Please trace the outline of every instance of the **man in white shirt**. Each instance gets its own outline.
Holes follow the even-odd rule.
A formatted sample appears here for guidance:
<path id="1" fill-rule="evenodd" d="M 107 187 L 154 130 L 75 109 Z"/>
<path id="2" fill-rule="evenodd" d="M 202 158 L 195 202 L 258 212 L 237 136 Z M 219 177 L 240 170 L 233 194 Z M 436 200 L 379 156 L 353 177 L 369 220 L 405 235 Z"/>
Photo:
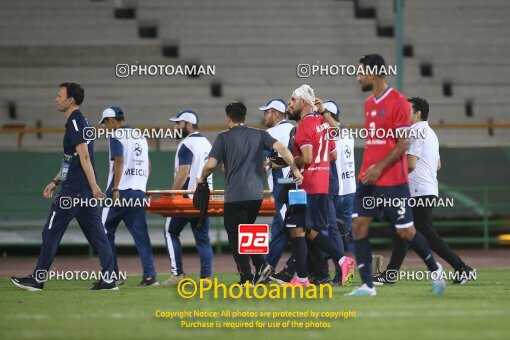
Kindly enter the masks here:
<path id="1" fill-rule="evenodd" d="M 211 144 L 205 137 L 201 135 L 198 129 L 199 118 L 196 112 L 189 110 L 184 110 L 175 117 L 169 120 L 176 123 L 176 128 L 182 130 L 184 139 L 178 145 L 175 158 L 175 170 L 172 190 L 195 190 L 196 186 L 196 182 L 199 177 L 209 155 L 211 148 Z M 171 275 L 167 280 L 161 283 L 168 285 L 173 285 L 177 284 L 185 277 L 182 260 L 182 251 L 180 239 L 180 233 L 189 222 L 196 242 L 196 247 L 199 254 L 201 267 L 200 272 L 200 278 L 210 278 L 212 274 L 212 250 L 209 235 L 209 230 L 210 218 L 206 217 L 204 224 L 201 228 L 197 226 L 199 218 L 167 217 L 165 227 L 165 240 L 167 245 L 167 249 L 171 264 Z M 210 189 L 212 189 L 212 174 L 207 179 Z"/>
<path id="2" fill-rule="evenodd" d="M 285 229 L 284 222 L 284 218 L 286 211 L 286 205 L 277 202 L 277 198 L 281 189 L 281 185 L 277 183 L 277 179 L 287 177 L 290 170 L 288 166 L 283 168 L 270 168 L 267 170 L 268 178 L 268 185 L 272 193 L 275 203 L 276 211 L 272 221 L 271 232 L 271 238 L 269 246 L 269 251 L 267 257 L 267 262 L 272 268 L 276 268 L 284 250 L 290 239 Z M 267 104 L 259 108 L 264 114 L 264 125 L 268 128 L 267 131 L 271 136 L 286 146 L 289 146 L 290 133 L 294 126 L 286 118 L 286 102 L 282 99 L 276 98 L 270 100 Z M 276 153 L 271 154 L 267 151 L 266 158 L 278 157 L 279 155 Z M 272 162 L 265 162 L 271 167 Z"/>
<path id="3" fill-rule="evenodd" d="M 342 236 L 347 237 L 348 241 L 347 244 L 348 250 L 354 253 L 354 244 L 352 240 L 352 214 L 354 195 L 356 188 L 356 184 L 354 154 L 354 141 L 351 135 L 343 133 L 340 138 L 335 138 L 337 156 L 331 165 L 331 170 L 336 173 L 330 176 L 335 179 L 335 182 L 330 181 L 330 192 L 332 200 L 329 235 L 334 240 L 338 247 L 343 247 L 343 243 Z M 324 103 L 324 108 L 331 116 L 334 120 L 336 124 L 331 126 L 337 127 L 341 132 L 348 128 L 339 122 L 340 111 L 336 102 L 332 100 L 326 100 Z M 341 280 L 345 279 L 340 273 L 340 266 L 335 263 L 335 276 L 333 280 L 333 284 L 342 284 Z M 342 234 L 337 221 L 341 220 L 345 225 L 348 234 L 344 236 Z"/>
<path id="4" fill-rule="evenodd" d="M 145 197 L 146 186 L 150 170 L 147 141 L 144 137 L 135 138 L 131 127 L 124 121 L 124 113 L 120 107 L 112 106 L 104 110 L 100 124 L 105 124 L 107 128 L 115 130 L 115 138 L 110 138 L 109 145 L 110 166 L 106 196 L 115 200 L 127 200 L 133 206 L 116 206 L 104 208 L 102 212 L 102 219 L 112 250 L 115 272 L 118 273 L 117 259 L 115 245 L 115 233 L 119 223 L 123 221 L 133 238 L 143 266 L 143 278 L 139 285 L 144 286 L 152 286 L 160 284 L 156 281 L 156 275 L 150 238 L 149 237 L 143 201 Z M 117 284 L 122 284 L 122 280 L 118 280 Z"/>
<path id="5" fill-rule="evenodd" d="M 411 109 L 410 119 L 411 129 L 417 131 L 411 135 L 407 152 L 407 161 L 409 173 L 409 185 L 411 196 L 417 201 L 412 209 L 414 224 L 417 230 L 423 234 L 433 251 L 451 265 L 455 271 L 456 277 L 452 283 L 465 285 L 475 270 L 464 263 L 460 258 L 437 233 L 434 229 L 432 211 L 438 195 L 438 189 L 437 172 L 441 167 L 438 138 L 427 122 L 429 111 L 429 105 L 426 100 L 418 97 L 413 97 L 408 99 Z M 388 280 L 386 273 L 393 271 L 392 276 L 401 267 L 407 251 L 407 243 L 399 238 L 395 238 L 392 255 L 386 271 L 374 277 L 374 284 L 380 285 L 396 282 L 392 279 Z"/>

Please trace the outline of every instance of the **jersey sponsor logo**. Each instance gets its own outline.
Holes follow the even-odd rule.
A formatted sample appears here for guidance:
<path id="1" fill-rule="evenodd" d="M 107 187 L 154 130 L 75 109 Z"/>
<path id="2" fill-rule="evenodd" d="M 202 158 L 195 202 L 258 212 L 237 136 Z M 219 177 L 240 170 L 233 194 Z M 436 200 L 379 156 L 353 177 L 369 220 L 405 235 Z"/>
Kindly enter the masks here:
<path id="1" fill-rule="evenodd" d="M 269 226 L 266 224 L 240 224 L 238 228 L 238 250 L 239 254 L 268 254 L 269 246 Z"/>
<path id="2" fill-rule="evenodd" d="M 328 123 L 326 122 L 316 126 L 316 131 L 319 133 L 323 131 L 328 129 L 330 127 Z"/>
<path id="3" fill-rule="evenodd" d="M 124 175 L 137 176 L 148 177 L 147 175 L 147 171 L 143 169 L 129 168 L 124 172 Z"/>
<path id="4" fill-rule="evenodd" d="M 355 178 L 355 172 L 353 171 L 344 171 L 346 172 L 342 172 L 341 177 L 342 179 L 346 179 Z"/>

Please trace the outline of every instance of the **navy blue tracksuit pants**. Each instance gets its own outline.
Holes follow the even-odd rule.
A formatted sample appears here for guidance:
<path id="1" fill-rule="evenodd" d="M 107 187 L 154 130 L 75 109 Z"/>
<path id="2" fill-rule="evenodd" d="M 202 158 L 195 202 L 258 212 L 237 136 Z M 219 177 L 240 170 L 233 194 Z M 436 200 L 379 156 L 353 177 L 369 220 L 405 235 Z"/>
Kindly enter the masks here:
<path id="1" fill-rule="evenodd" d="M 118 273 L 118 267 L 115 243 L 115 233 L 120 222 L 123 221 L 133 238 L 137 250 L 140 257 L 143 269 L 143 277 L 148 278 L 156 276 L 151 243 L 148 233 L 145 211 L 145 207 L 143 207 L 143 200 L 146 196 L 144 192 L 140 190 L 128 190 L 119 190 L 119 196 L 121 200 L 126 199 L 132 202 L 138 202 L 137 206 L 112 207 L 103 209 L 102 217 L 108 239 L 111 247 L 115 272 Z M 110 192 L 107 196 L 111 197 Z"/>
<path id="2" fill-rule="evenodd" d="M 273 196 L 275 204 L 275 214 L 273 218 L 271 229 L 271 237 L 269 245 L 269 251 L 266 258 L 268 264 L 275 268 L 276 268 L 279 261 L 286 247 L 290 240 L 290 237 L 284 222 L 284 218 L 287 210 L 286 204 L 282 204 L 277 201 L 282 186 L 275 181 L 273 185 Z"/>
<path id="3" fill-rule="evenodd" d="M 64 233 L 72 220 L 76 218 L 88 241 L 97 251 L 99 256 L 101 268 L 103 273 L 106 277 L 113 274 L 114 270 L 112 254 L 100 216 L 99 208 L 76 205 L 73 204 L 73 199 L 77 198 L 84 199 L 89 199 L 93 197 L 91 191 L 78 191 L 62 190 L 53 200 L 50 213 L 46 221 L 42 235 L 42 244 L 38 261 L 33 275 L 40 270 L 49 270 L 53 261 Z"/>
<path id="4" fill-rule="evenodd" d="M 171 264 L 171 271 L 173 275 L 180 275 L 184 273 L 182 257 L 182 248 L 180 240 L 180 235 L 185 226 L 189 223 L 191 227 L 196 243 L 196 248 L 199 254 L 200 260 L 200 278 L 209 278 L 212 274 L 212 257 L 213 255 L 209 237 L 210 217 L 206 218 L 203 228 L 197 228 L 198 218 L 168 217 L 165 224 L 165 238 L 167 249 Z"/>

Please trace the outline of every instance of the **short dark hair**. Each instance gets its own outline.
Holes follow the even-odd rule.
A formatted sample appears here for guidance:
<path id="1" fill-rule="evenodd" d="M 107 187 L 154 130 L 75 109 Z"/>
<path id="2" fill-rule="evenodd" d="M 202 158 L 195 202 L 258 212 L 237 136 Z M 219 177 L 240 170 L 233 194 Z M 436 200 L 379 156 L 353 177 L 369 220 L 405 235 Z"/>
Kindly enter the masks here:
<path id="1" fill-rule="evenodd" d="M 377 54 L 366 54 L 368 55 L 364 55 L 359 59 L 359 63 L 368 66 L 372 69 L 381 70 L 386 68 L 386 64 L 384 59 L 381 55 Z"/>
<path id="2" fill-rule="evenodd" d="M 230 102 L 225 108 L 226 114 L 232 121 L 238 123 L 242 123 L 244 122 L 246 118 L 246 114 L 247 110 L 245 105 L 241 102 L 233 101 L 235 102 Z"/>
<path id="3" fill-rule="evenodd" d="M 59 85 L 59 88 L 64 87 L 66 88 L 67 96 L 67 98 L 74 98 L 74 100 L 77 105 L 81 105 L 83 103 L 84 97 L 84 89 L 79 84 L 72 82 L 64 82 Z"/>
<path id="4" fill-rule="evenodd" d="M 412 98 L 408 98 L 408 102 L 410 102 L 413 108 L 414 112 L 419 111 L 421 112 L 421 120 L 423 121 L 427 121 L 429 112 L 429 106 L 428 102 L 424 99 L 419 97 L 410 97 Z"/>

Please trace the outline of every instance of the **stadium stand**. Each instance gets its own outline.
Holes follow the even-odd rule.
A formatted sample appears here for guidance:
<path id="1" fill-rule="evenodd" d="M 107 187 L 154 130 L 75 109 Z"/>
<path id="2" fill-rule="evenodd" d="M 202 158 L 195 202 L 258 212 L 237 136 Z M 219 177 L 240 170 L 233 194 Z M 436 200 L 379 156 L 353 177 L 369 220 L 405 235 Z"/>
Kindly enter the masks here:
<path id="1" fill-rule="evenodd" d="M 360 92 L 354 76 L 316 76 L 300 80 L 296 75 L 296 65 L 301 64 L 356 64 L 360 54 L 375 51 L 385 56 L 389 64 L 395 64 L 394 14 L 391 1 L 376 0 L 340 1 L 328 0 L 312 1 L 296 0 L 290 6 L 283 0 L 239 1 L 232 0 L 206 1 L 147 0 L 141 1 L 66 1 L 65 8 L 60 1 L 6 0 L 0 4 L 0 125 L 25 124 L 30 127 L 62 127 L 62 117 L 54 108 L 53 98 L 56 83 L 71 79 L 82 84 L 87 89 L 84 110 L 90 118 L 98 117 L 103 108 L 115 102 L 124 108 L 133 125 L 166 125 L 168 117 L 185 107 L 194 108 L 201 114 L 203 125 L 223 125 L 223 107 L 228 100 L 245 100 L 250 113 L 249 124 L 260 124 L 257 107 L 271 97 L 287 97 L 295 86 L 304 82 L 310 84 L 320 97 L 337 99 L 348 123 L 362 123 L 362 105 L 365 94 Z M 508 60 L 504 57 L 510 46 L 506 38 L 510 32 L 509 9 L 504 0 L 428 1 L 407 0 L 405 4 L 405 93 L 409 96 L 419 95 L 428 98 L 431 104 L 431 122 L 436 124 L 508 122 L 509 84 Z M 193 78 L 156 76 L 116 78 L 114 68 L 117 63 L 192 65 L 215 65 L 216 75 Z M 507 130 L 493 128 L 491 136 L 488 129 L 461 130 L 441 129 L 438 133 L 442 144 L 502 145 L 510 142 Z M 58 134 L 25 134 L 23 146 L 53 148 L 61 138 Z M 11 134 L 0 134 L 3 147 L 16 146 L 16 138 Z M 175 143 L 167 143 L 163 147 L 173 148 Z M 31 25 L 26 25 L 25 18 L 30 19 Z"/>
<path id="2" fill-rule="evenodd" d="M 53 174 L 61 156 L 63 115 L 55 110 L 54 99 L 57 83 L 70 80 L 83 84 L 86 93 L 83 110 L 94 125 L 104 108 L 113 104 L 124 107 L 129 123 L 135 126 L 171 126 L 167 119 L 186 107 L 200 112 L 202 132 L 212 140 L 219 129 L 224 129 L 224 105 L 231 100 L 242 100 L 248 105 L 248 124 L 261 124 L 261 113 L 256 109 L 270 98 L 281 97 L 286 99 L 294 88 L 303 83 L 310 84 L 321 98 L 337 100 L 347 123 L 358 125 L 363 122 L 363 102 L 365 98 L 353 76 L 320 76 L 297 78 L 297 64 L 326 65 L 356 64 L 361 54 L 376 52 L 385 56 L 388 64 L 395 64 L 395 17 L 392 0 L 257 0 L 195 0 L 189 1 L 167 0 L 66 0 L 1 0 L 0 9 L 0 155 L 5 164 L 17 164 L 5 170 L 0 206 L 0 238 L 5 245 L 36 245 L 40 240 L 40 231 L 49 203 L 40 196 L 40 189 L 47 184 L 46 176 L 33 176 L 33 169 L 24 162 L 27 158 L 43 174 Z M 449 218 L 461 216 L 472 218 L 472 242 L 483 242 L 487 248 L 494 231 L 488 226 L 508 211 L 503 195 L 507 192 L 479 187 L 507 185 L 508 147 L 486 148 L 481 146 L 510 146 L 509 92 L 508 41 L 510 8 L 504 0 L 406 0 L 404 8 L 404 94 L 428 98 L 431 105 L 431 124 L 458 127 L 437 129 L 446 165 L 439 175 L 444 191 L 455 192 L 460 206 L 450 211 L 439 210 L 438 215 Z M 115 64 L 185 65 L 215 65 L 216 76 L 187 77 L 177 76 L 136 76 L 116 78 Z M 149 180 L 150 189 L 167 187 L 172 172 L 175 140 L 161 140 L 150 157 L 156 170 Z M 96 143 L 96 162 L 99 181 L 104 186 L 107 165 L 106 142 L 102 139 Z M 151 237 L 156 247 L 164 244 L 161 234 L 163 218 L 149 215 Z M 66 245 L 87 244 L 75 223 L 62 242 Z M 226 239 L 219 220 L 214 220 L 213 242 Z M 119 244 L 132 245 L 125 229 L 119 236 Z M 479 186 L 475 191 L 450 189 L 466 185 Z M 19 133 L 21 127 L 44 129 L 37 132 Z M 218 188 L 224 187 L 222 175 L 214 177 Z M 9 152 L 22 142 L 24 153 Z M 183 242 L 190 245 L 193 236 L 185 234 Z M 460 174 L 457 165 L 470 163 Z M 360 162 L 362 149 L 357 148 L 356 161 Z M 478 163 L 472 164 L 471 155 L 477 155 Z M 468 149 L 454 146 L 477 146 Z M 472 123 L 480 126 L 466 129 Z"/>

